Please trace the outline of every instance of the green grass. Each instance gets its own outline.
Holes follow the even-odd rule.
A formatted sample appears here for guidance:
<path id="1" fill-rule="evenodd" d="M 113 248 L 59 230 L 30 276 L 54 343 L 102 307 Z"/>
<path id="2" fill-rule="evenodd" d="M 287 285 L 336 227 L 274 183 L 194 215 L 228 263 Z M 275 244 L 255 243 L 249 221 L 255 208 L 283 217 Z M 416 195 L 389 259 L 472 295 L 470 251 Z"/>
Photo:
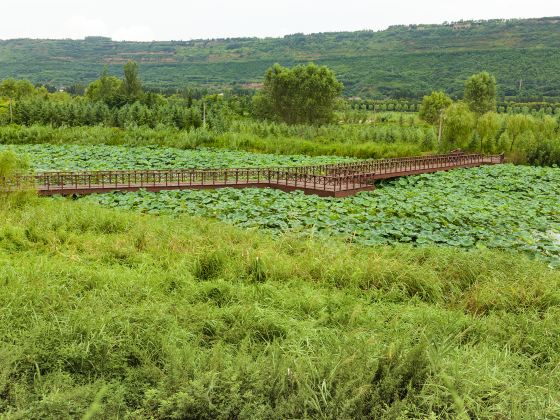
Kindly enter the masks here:
<path id="1" fill-rule="evenodd" d="M 389 126 L 372 127 L 365 125 L 326 126 L 318 129 L 306 126 L 289 127 L 282 125 L 250 122 L 235 124 L 228 132 L 220 133 L 202 129 L 183 131 L 172 129 L 151 129 L 143 127 L 123 129 L 97 126 L 93 127 L 69 127 L 55 128 L 48 126 L 34 125 L 29 127 L 21 126 L 0 126 L 0 145 L 58 145 L 65 146 L 70 144 L 88 146 L 153 146 L 182 149 L 215 148 L 238 150 L 268 154 L 321 156 L 326 155 L 360 158 L 400 157 L 422 154 L 431 147 L 429 143 L 434 140 L 426 128 L 409 127 L 405 129 Z"/>
<path id="2" fill-rule="evenodd" d="M 465 136 L 444 136 L 444 142 L 438 147 L 436 129 L 419 121 L 417 117 L 401 113 L 385 113 L 375 117 L 377 122 L 357 123 L 342 122 L 318 127 L 303 125 L 290 126 L 281 124 L 254 121 L 250 119 L 234 119 L 219 127 L 208 129 L 179 130 L 159 126 L 155 128 L 129 126 L 125 129 L 100 126 L 70 127 L 57 127 L 39 125 L 25 126 L 12 125 L 0 126 L 0 145 L 43 145 L 47 148 L 52 145 L 111 146 L 146 146 L 187 150 L 192 149 L 213 148 L 244 151 L 254 153 L 292 156 L 296 155 L 349 157 L 362 159 L 413 156 L 459 149 L 479 153 L 482 147 L 486 154 L 505 152 L 508 161 L 539 166 L 560 165 L 559 119 L 546 115 L 502 115 L 495 117 L 496 129 L 481 140 L 480 133 L 471 127 Z"/>
<path id="3" fill-rule="evenodd" d="M 284 235 L 276 238 L 189 216 L 155 216 L 101 208 L 80 202 L 41 199 L 0 206 L 0 417 L 11 418 L 208 418 L 357 418 L 385 416 L 389 418 L 552 418 L 560 416 L 560 341 L 560 273 L 519 255 L 487 250 L 462 251 L 448 248 L 360 247 L 329 240 L 304 240 Z"/>

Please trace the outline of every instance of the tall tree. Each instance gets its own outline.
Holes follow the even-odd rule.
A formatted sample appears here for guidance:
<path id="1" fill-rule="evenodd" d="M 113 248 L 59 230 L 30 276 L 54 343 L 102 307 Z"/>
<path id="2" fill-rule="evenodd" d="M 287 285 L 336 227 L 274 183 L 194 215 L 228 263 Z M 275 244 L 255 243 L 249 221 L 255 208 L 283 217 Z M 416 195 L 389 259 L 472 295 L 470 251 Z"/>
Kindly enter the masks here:
<path id="1" fill-rule="evenodd" d="M 501 126 L 501 121 L 499 115 L 494 112 L 490 112 L 485 114 L 478 119 L 477 126 L 477 130 L 480 136 L 480 153 L 490 152 L 494 152 L 496 148 L 495 140 L 500 130 Z"/>
<path id="2" fill-rule="evenodd" d="M 467 105 L 463 102 L 458 102 L 451 105 L 446 111 L 444 116 L 446 123 L 444 135 L 443 137 L 444 141 L 440 146 L 443 150 L 447 151 L 458 148 L 468 148 L 470 139 L 476 126 L 476 119 L 475 114 L 470 111 Z"/>
<path id="3" fill-rule="evenodd" d="M 105 66 L 99 79 L 94 81 L 89 84 L 86 90 L 86 96 L 93 101 L 100 101 L 104 102 L 111 107 L 116 106 L 121 106 L 126 102 L 126 98 L 124 98 L 123 89 L 123 82 L 118 78 L 114 76 L 110 76 L 108 70 L 107 66 Z"/>
<path id="4" fill-rule="evenodd" d="M 143 91 L 141 82 L 139 78 L 138 71 L 138 64 L 134 61 L 131 60 L 126 63 L 124 67 L 124 78 L 122 86 L 123 92 L 127 98 L 129 102 L 133 102 L 139 99 L 142 95 Z"/>
<path id="5" fill-rule="evenodd" d="M 320 124 L 332 121 L 337 98 L 341 95 L 343 85 L 337 80 L 333 71 L 326 67 L 312 64 L 306 65 L 300 65 L 293 68 L 286 68 L 276 64 L 266 72 L 263 89 L 254 97 L 254 109 L 257 116 L 279 120 L 291 124 L 303 123 Z"/>
<path id="6" fill-rule="evenodd" d="M 452 104 L 452 100 L 445 93 L 440 91 L 435 91 L 437 92 L 433 92 L 428 96 L 424 96 L 423 100 L 420 106 L 419 117 L 424 121 L 430 124 L 435 125 L 439 123 L 440 117 L 445 110 Z"/>
<path id="7" fill-rule="evenodd" d="M 437 91 L 428 96 L 424 96 L 423 100 L 420 106 L 419 117 L 430 124 L 434 125 L 438 125 L 438 144 L 441 144 L 441 141 L 443 129 L 444 116 L 446 109 L 454 102 L 443 92 Z"/>
<path id="8" fill-rule="evenodd" d="M 36 90 L 32 83 L 27 80 L 5 79 L 0 84 L 0 97 L 5 97 L 9 99 L 9 104 L 10 122 L 13 122 L 13 101 L 32 95 L 36 92 Z"/>
<path id="9" fill-rule="evenodd" d="M 495 112 L 497 103 L 497 85 L 495 77 L 486 71 L 472 76 L 465 82 L 465 88 L 464 99 L 471 111 L 479 115 L 482 115 L 488 112 Z"/>

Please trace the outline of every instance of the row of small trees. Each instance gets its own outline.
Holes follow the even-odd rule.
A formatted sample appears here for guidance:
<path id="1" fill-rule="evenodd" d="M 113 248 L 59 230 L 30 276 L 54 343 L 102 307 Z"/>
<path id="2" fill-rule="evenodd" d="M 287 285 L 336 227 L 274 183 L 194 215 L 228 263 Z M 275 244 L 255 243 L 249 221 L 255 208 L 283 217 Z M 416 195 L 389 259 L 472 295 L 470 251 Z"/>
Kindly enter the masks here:
<path id="1" fill-rule="evenodd" d="M 188 90 L 168 96 L 152 92 L 145 92 L 139 79 L 137 63 L 131 61 L 124 66 L 124 79 L 109 75 L 106 68 L 98 79 L 88 85 L 83 96 L 74 96 L 64 92 L 49 92 L 45 87 L 36 87 L 27 80 L 6 79 L 0 83 L 0 124 L 13 123 L 23 125 L 42 124 L 56 127 L 65 126 L 87 126 L 100 125 L 117 127 L 142 126 L 154 128 L 159 126 L 189 129 L 203 126 L 223 130 L 227 125 L 227 118 L 237 112 L 243 112 L 243 107 L 248 106 L 241 100 L 225 100 L 221 95 L 208 95 L 196 100 Z M 2 109 L 2 99 L 7 102 L 7 111 Z"/>
<path id="2" fill-rule="evenodd" d="M 159 126 L 172 127 L 179 129 L 188 129 L 202 126 L 202 114 L 199 107 L 187 107 L 171 104 L 159 104 L 151 107 L 139 102 L 124 105 L 118 108 L 110 108 L 104 103 L 79 100 L 65 101 L 51 101 L 40 98 L 30 98 L 15 102 L 11 119 L 13 123 L 29 126 L 35 124 L 50 125 L 54 127 L 69 126 L 90 126 L 101 125 L 110 127 L 145 126 L 152 128 Z"/>

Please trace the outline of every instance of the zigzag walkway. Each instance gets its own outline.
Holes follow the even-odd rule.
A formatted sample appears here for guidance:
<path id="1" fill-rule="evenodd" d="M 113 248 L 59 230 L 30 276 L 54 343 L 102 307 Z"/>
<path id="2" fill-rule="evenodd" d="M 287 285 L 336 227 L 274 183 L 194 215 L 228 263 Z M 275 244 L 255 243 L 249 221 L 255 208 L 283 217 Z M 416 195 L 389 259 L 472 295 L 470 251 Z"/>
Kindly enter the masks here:
<path id="1" fill-rule="evenodd" d="M 26 186 L 34 188 L 42 195 L 79 195 L 119 191 L 128 192 L 143 189 L 154 192 L 164 190 L 185 189 L 232 188 L 275 188 L 287 191 L 301 190 L 307 194 L 316 194 L 321 196 L 344 197 L 375 188 L 374 181 L 390 178 L 485 165 L 503 163 L 504 159 L 503 155 L 464 154 L 458 151 L 446 155 L 442 155 L 359 161 L 351 163 L 329 165 L 265 168 L 203 169 L 143 170 L 109 171 L 61 172 L 45 172 L 3 180 L 10 190 Z"/>

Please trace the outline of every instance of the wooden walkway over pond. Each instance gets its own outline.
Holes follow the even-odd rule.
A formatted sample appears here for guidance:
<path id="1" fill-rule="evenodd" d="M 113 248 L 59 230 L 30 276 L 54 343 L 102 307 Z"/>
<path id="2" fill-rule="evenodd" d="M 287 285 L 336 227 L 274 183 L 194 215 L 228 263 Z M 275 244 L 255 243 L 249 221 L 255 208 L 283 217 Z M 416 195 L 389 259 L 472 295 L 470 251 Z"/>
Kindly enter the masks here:
<path id="1" fill-rule="evenodd" d="M 42 195 L 80 195 L 120 191 L 130 192 L 142 189 L 155 192 L 163 190 L 186 189 L 242 188 L 274 188 L 286 191 L 302 190 L 305 194 L 316 194 L 321 196 L 344 197 L 375 188 L 375 181 L 392 178 L 454 169 L 475 167 L 483 165 L 504 163 L 504 155 L 495 155 L 467 154 L 455 152 L 447 155 L 442 155 L 372 160 L 329 165 L 260 168 L 190 169 L 104 171 L 64 172 L 45 172 L 3 180 L 9 189 L 34 188 Z"/>

